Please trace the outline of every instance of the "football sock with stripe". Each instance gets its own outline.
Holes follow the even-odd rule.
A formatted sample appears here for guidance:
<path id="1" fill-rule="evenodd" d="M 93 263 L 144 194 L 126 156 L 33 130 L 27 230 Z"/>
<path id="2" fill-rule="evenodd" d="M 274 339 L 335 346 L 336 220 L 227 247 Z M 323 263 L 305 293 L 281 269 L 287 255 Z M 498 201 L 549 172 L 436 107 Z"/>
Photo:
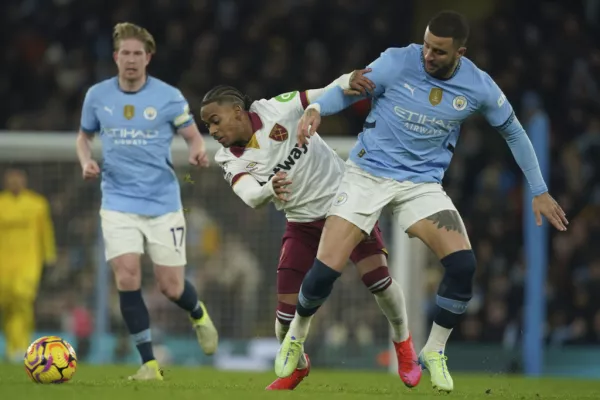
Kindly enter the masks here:
<path id="1" fill-rule="evenodd" d="M 140 290 L 133 291 L 119 291 L 120 307 L 123 318 L 131 336 L 137 348 L 143 363 L 154 360 L 155 358 L 153 353 L 150 326 L 150 319 L 149 314 Z"/>

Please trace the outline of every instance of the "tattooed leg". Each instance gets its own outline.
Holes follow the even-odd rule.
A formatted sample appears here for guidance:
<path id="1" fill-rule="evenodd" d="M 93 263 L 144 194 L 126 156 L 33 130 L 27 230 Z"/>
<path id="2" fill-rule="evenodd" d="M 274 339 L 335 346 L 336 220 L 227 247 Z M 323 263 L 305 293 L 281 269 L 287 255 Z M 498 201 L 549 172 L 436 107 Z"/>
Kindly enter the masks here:
<path id="1" fill-rule="evenodd" d="M 428 340 L 419 355 L 420 363 L 430 371 L 432 384 L 436 387 L 453 387 L 453 383 L 446 365 L 445 348 L 453 328 L 457 326 L 465 312 L 472 296 L 473 280 L 476 268 L 476 262 L 461 216 L 454 210 L 444 210 L 429 216 L 411 226 L 407 231 L 410 235 L 418 237 L 432 249 L 439 258 L 444 270 L 444 274 L 439 286 L 436 298 L 436 312 Z"/>
<path id="2" fill-rule="evenodd" d="M 470 250 L 471 246 L 468 237 L 463 221 L 458 212 L 454 210 L 443 210 L 427 217 L 414 224 L 406 231 L 409 236 L 416 237 L 420 239 L 441 259 L 448 255 L 461 250 Z"/>

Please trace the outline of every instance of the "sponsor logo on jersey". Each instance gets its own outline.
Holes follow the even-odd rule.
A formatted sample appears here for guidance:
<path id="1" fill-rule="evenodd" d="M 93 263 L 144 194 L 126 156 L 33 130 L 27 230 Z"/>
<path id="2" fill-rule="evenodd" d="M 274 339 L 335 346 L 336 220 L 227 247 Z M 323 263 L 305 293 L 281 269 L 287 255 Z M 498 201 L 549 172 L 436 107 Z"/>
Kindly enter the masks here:
<path id="1" fill-rule="evenodd" d="M 441 103 L 443 95 L 443 91 L 442 89 L 437 87 L 433 87 L 430 91 L 429 96 L 429 100 L 432 105 L 435 106 L 439 105 Z"/>
<path id="2" fill-rule="evenodd" d="M 285 93 L 279 95 L 275 97 L 275 101 L 276 100 L 280 102 L 288 102 L 292 100 L 296 95 L 298 92 L 299 91 L 295 91 L 291 92 Z"/>
<path id="3" fill-rule="evenodd" d="M 456 96 L 453 101 L 453 103 L 452 103 L 455 110 L 460 111 L 464 110 L 467 106 L 468 103 L 466 98 L 463 96 Z"/>
<path id="4" fill-rule="evenodd" d="M 135 113 L 135 107 L 132 105 L 125 105 L 123 109 L 123 115 L 126 119 L 130 120 L 134 117 Z"/>
<path id="5" fill-rule="evenodd" d="M 269 135 L 269 138 L 278 142 L 282 142 L 288 139 L 288 132 L 286 128 L 278 124 L 275 124 L 271 131 Z"/>
<path id="6" fill-rule="evenodd" d="M 296 166 L 296 161 L 300 159 L 303 155 L 307 153 L 309 145 L 305 144 L 300 147 L 296 144 L 294 148 L 291 151 L 287 158 L 280 163 L 279 162 L 273 170 L 272 175 L 270 175 L 268 179 L 272 177 L 280 171 L 290 171 L 295 164 Z"/>
<path id="7" fill-rule="evenodd" d="M 460 127 L 461 121 L 459 120 L 450 120 L 416 112 L 398 106 L 394 106 L 394 113 L 402 119 L 404 123 L 404 127 L 407 129 L 421 134 L 438 136 L 447 134 Z"/>
<path id="8" fill-rule="evenodd" d="M 121 145 L 147 145 L 149 141 L 159 136 L 159 130 L 142 130 L 123 128 L 102 128 L 100 134 L 114 139 L 114 144 Z"/>

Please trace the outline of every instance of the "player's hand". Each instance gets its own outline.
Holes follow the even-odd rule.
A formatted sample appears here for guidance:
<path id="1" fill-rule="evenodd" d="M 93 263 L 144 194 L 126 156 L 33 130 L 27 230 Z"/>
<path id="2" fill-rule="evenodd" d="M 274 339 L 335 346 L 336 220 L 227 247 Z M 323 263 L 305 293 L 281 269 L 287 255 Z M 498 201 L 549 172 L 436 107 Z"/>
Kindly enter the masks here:
<path id="1" fill-rule="evenodd" d="M 536 221 L 537 226 L 542 226 L 542 214 L 558 231 L 567 231 L 566 227 L 569 223 L 563 210 L 548 192 L 533 197 L 532 206 Z"/>
<path id="2" fill-rule="evenodd" d="M 310 108 L 305 111 L 303 115 L 298 124 L 297 139 L 298 145 L 301 146 L 308 144 L 308 138 L 314 135 L 320 125 L 321 121 L 321 115 L 316 109 Z"/>
<path id="3" fill-rule="evenodd" d="M 372 95 L 375 89 L 376 85 L 368 78 L 363 75 L 373 70 L 370 68 L 360 70 L 355 70 L 350 77 L 350 89 L 343 90 L 345 95 L 349 96 L 368 95 L 366 94 Z"/>
<path id="4" fill-rule="evenodd" d="M 83 165 L 82 171 L 83 179 L 88 180 L 92 180 L 97 178 L 100 174 L 100 169 L 98 165 L 95 160 L 91 160 L 87 162 Z"/>
<path id="5" fill-rule="evenodd" d="M 209 159 L 206 153 L 204 142 L 190 147 L 189 153 L 189 157 L 188 162 L 192 165 L 203 167 L 209 167 Z"/>
<path id="6" fill-rule="evenodd" d="M 286 187 L 292 183 L 292 181 L 285 179 L 287 178 L 287 174 L 283 172 L 277 172 L 271 180 L 273 187 L 275 193 L 277 198 L 282 201 L 288 201 L 288 194 L 292 192 Z"/>

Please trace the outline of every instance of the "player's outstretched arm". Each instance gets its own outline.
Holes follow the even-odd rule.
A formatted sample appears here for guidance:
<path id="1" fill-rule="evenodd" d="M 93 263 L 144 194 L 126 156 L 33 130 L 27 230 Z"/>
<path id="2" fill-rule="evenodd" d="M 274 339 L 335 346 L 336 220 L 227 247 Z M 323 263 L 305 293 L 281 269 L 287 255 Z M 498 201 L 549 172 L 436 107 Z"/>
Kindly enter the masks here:
<path id="1" fill-rule="evenodd" d="M 364 74 L 371 72 L 372 68 L 367 68 L 360 70 L 356 70 L 350 73 L 344 74 L 325 87 L 317 89 L 311 89 L 306 91 L 307 97 L 307 104 L 311 104 L 318 100 L 326 93 L 334 89 L 338 90 L 341 88 L 344 95 L 349 102 L 348 106 L 374 92 L 375 88 L 375 84 Z"/>
<path id="2" fill-rule="evenodd" d="M 281 94 L 263 103 L 274 115 L 281 116 L 283 115 L 295 118 L 300 118 L 308 106 L 313 103 L 326 93 L 335 89 L 341 88 L 346 96 L 352 99 L 352 102 L 359 100 L 361 95 L 373 90 L 374 84 L 363 75 L 371 70 L 365 69 L 342 75 L 325 87 L 316 89 L 310 89 L 303 91 L 295 91 Z"/>
<path id="3" fill-rule="evenodd" d="M 563 210 L 548 192 L 547 186 L 540 170 L 538 160 L 531 142 L 514 112 L 512 107 L 502 92 L 493 80 L 486 74 L 484 78 L 484 84 L 485 92 L 483 104 L 483 112 L 489 123 L 497 129 L 506 141 L 512 153 L 515 160 L 523 172 L 530 186 L 533 196 L 533 209 L 538 227 L 542 224 L 542 215 L 546 217 L 555 228 L 565 232 L 568 221 Z"/>
<path id="4" fill-rule="evenodd" d="M 533 203 L 533 211 L 536 217 L 536 222 L 539 227 L 542 223 L 542 215 L 546 217 L 555 228 L 561 231 L 566 231 L 568 223 L 565 212 L 549 193 L 540 170 L 538 161 L 532 144 L 525 131 L 516 117 L 513 113 L 508 122 L 498 129 L 506 141 L 517 163 L 523 172 L 529 184 L 534 196 Z"/>
<path id="5" fill-rule="evenodd" d="M 482 111 L 489 123 L 498 130 L 506 142 L 525 177 L 534 196 L 533 201 L 533 211 L 538 226 L 542 225 L 542 215 L 547 218 L 554 227 L 560 231 L 566 231 L 569 222 L 564 211 L 550 195 L 542 174 L 535 151 L 523 127 L 517 118 L 509 101 L 489 75 L 483 74 L 483 91 Z"/>
<path id="6" fill-rule="evenodd" d="M 333 115 L 343 110 L 359 100 L 370 97 L 377 97 L 384 93 L 387 86 L 396 79 L 399 69 L 398 61 L 394 56 L 396 49 L 389 49 L 384 52 L 364 70 L 355 71 L 350 79 L 350 90 L 346 90 L 339 86 L 327 91 L 314 102 L 308 106 L 298 125 L 297 139 L 299 145 L 303 145 L 307 143 L 309 137 L 313 135 L 319 128 L 321 121 L 321 116 Z"/>

